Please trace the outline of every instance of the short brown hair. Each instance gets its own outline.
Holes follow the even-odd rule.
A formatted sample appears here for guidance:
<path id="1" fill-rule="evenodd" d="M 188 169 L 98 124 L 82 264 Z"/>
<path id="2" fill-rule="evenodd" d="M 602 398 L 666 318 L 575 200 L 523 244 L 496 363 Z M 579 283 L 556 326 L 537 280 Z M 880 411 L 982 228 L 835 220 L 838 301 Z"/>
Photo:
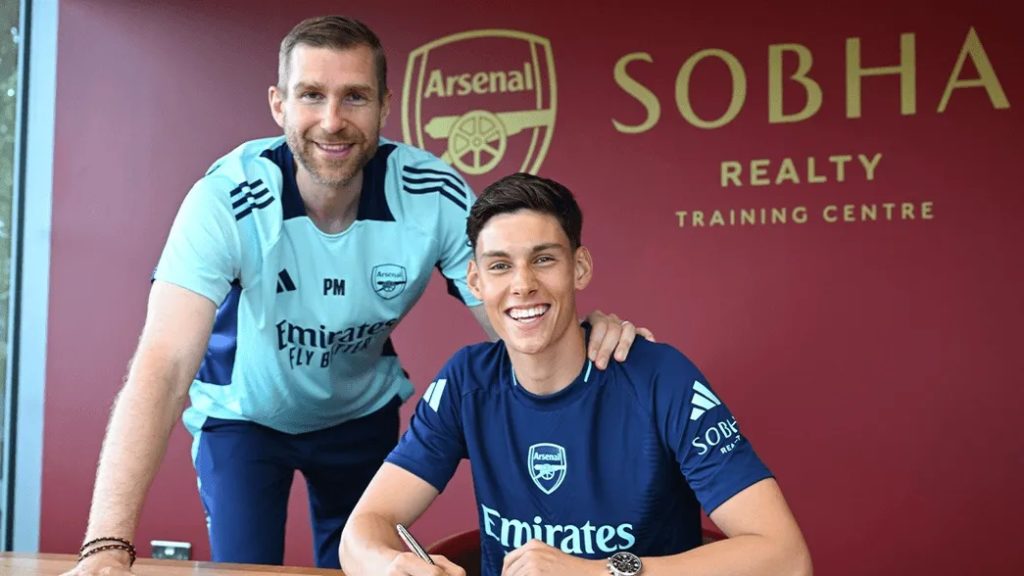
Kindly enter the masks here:
<path id="1" fill-rule="evenodd" d="M 475 253 L 478 237 L 483 227 L 492 217 L 521 210 L 530 210 L 553 216 L 558 221 L 570 241 L 570 245 L 573 250 L 580 248 L 583 218 L 581 210 L 571 192 L 563 185 L 555 181 L 525 173 L 515 173 L 499 180 L 486 187 L 472 207 L 467 222 L 467 233 L 471 245 Z"/>
<path id="2" fill-rule="evenodd" d="M 387 89 L 387 65 L 384 50 L 376 34 L 366 25 L 355 19 L 338 15 L 309 18 L 297 24 L 281 42 L 279 54 L 278 89 L 286 93 L 290 56 L 296 46 L 300 45 L 341 50 L 362 46 L 368 46 L 373 51 L 380 99 L 382 102 Z"/>

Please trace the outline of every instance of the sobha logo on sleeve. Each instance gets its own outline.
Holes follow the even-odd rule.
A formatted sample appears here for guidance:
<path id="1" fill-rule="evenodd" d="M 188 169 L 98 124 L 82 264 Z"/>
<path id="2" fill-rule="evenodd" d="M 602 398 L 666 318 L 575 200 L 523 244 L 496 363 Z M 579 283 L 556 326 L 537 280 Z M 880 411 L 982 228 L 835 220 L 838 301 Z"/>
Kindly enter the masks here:
<path id="1" fill-rule="evenodd" d="M 552 51 L 549 40 L 531 33 L 500 29 L 464 31 L 433 41 L 414 50 L 409 56 L 403 88 L 402 109 L 403 136 L 406 142 L 434 153 L 466 175 L 482 175 L 501 167 L 503 172 L 523 171 L 536 174 L 546 155 L 551 140 L 556 113 L 557 91 Z"/>

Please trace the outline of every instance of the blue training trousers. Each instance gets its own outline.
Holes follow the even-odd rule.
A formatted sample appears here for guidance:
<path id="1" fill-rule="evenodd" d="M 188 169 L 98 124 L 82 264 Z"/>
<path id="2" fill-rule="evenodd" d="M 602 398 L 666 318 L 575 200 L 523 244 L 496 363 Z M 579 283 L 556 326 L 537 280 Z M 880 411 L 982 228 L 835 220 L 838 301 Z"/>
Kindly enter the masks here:
<path id="1" fill-rule="evenodd" d="M 294 472 L 299 470 L 306 479 L 317 567 L 339 568 L 338 548 L 341 532 L 355 504 L 373 476 L 398 441 L 400 399 L 396 398 L 374 414 L 326 429 L 300 434 L 287 434 L 252 422 L 208 418 L 202 428 L 194 464 L 199 478 L 200 496 L 206 511 L 213 562 L 283 564 L 287 503 Z"/>

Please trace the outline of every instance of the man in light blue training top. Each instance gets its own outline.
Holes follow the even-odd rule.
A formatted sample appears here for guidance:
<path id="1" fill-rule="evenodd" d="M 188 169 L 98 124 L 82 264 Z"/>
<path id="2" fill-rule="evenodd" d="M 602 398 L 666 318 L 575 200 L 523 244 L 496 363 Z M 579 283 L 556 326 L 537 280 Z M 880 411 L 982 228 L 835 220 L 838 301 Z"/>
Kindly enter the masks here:
<path id="1" fill-rule="evenodd" d="M 398 438 L 398 405 L 414 392 L 391 345 L 391 332 L 422 294 L 434 266 L 447 278 L 450 292 L 466 303 L 488 331 L 487 319 L 464 281 L 470 252 L 464 226 L 475 195 L 457 173 L 429 153 L 379 137 L 390 107 L 384 54 L 377 36 L 362 23 L 342 16 L 309 19 L 296 26 L 281 43 L 278 84 L 269 88 L 269 105 L 285 136 L 247 142 L 216 162 L 189 192 L 174 223 L 155 274 L 145 328 L 128 377 L 112 415 L 99 466 L 83 557 L 73 573 L 83 575 L 127 568 L 134 555 L 133 537 L 146 493 L 164 453 L 170 432 L 187 398 L 192 399 L 183 419 L 194 436 L 193 456 L 215 561 L 281 564 L 287 501 L 294 471 L 302 471 L 308 485 L 317 565 L 338 567 L 337 542 L 353 505 Z M 596 362 L 624 356 L 637 331 L 614 316 L 594 314 L 604 337 L 591 348 Z"/>
<path id="2" fill-rule="evenodd" d="M 469 288 L 481 301 L 502 341 L 466 347 L 449 360 L 419 402 L 412 424 L 360 499 L 343 534 L 340 555 L 347 576 L 413 575 L 417 576 L 462 575 L 464 569 L 437 555 L 434 567 L 408 552 L 395 534 L 396 523 L 413 523 L 448 483 L 461 459 L 470 459 L 478 507 L 483 574 L 490 576 L 579 575 L 728 575 L 805 576 L 812 572 L 808 550 L 775 480 L 738 428 L 737 422 L 697 368 L 673 346 L 638 341 L 626 359 L 600 370 L 587 356 L 588 330 L 576 322 L 575 294 L 592 280 L 592 256 L 581 244 L 582 215 L 570 192 L 555 181 L 518 173 L 488 186 L 471 209 L 467 230 L 475 253 L 468 275 Z M 729 538 L 701 547 L 701 507 Z"/>

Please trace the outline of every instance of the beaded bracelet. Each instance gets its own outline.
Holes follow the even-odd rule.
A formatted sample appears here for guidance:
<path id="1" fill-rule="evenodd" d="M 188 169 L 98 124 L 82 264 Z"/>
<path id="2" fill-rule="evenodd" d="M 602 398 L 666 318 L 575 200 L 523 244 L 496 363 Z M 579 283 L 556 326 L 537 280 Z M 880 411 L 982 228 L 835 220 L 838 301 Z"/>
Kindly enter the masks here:
<path id="1" fill-rule="evenodd" d="M 79 551 L 80 553 L 90 546 L 99 542 L 109 541 L 121 543 L 122 544 L 134 548 L 134 546 L 131 541 L 123 538 L 115 537 L 100 537 L 86 542 L 81 546 Z"/>
<path id="2" fill-rule="evenodd" d="M 79 554 L 78 561 L 79 562 L 99 552 L 111 550 L 122 550 L 127 552 L 129 556 L 129 568 L 133 565 L 136 559 L 136 552 L 134 546 L 128 541 L 117 538 L 101 538 L 85 544 Z M 118 543 L 101 545 L 85 550 L 86 547 L 97 542 L 103 541 L 114 541 Z"/>

